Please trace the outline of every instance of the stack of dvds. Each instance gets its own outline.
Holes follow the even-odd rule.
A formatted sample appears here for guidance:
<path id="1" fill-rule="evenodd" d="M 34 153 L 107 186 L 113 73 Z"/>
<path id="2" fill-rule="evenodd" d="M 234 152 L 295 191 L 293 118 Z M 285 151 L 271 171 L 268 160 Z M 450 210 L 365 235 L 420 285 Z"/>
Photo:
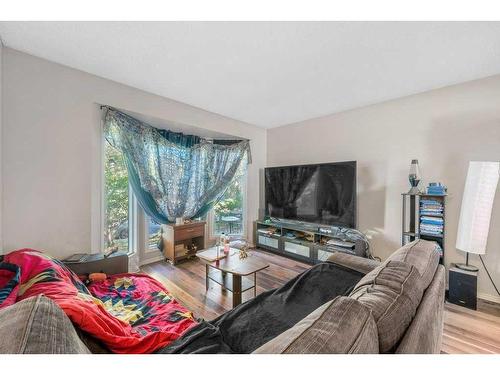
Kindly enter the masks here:
<path id="1" fill-rule="evenodd" d="M 443 205 L 440 201 L 429 199 L 422 199 L 420 202 L 420 234 L 425 235 L 441 237 L 443 234 L 444 223 L 443 214 Z"/>

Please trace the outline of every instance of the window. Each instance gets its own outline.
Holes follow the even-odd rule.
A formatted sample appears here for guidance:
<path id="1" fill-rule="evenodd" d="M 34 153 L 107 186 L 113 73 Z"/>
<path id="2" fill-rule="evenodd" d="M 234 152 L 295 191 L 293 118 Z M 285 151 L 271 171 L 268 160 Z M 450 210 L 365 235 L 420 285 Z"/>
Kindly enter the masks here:
<path id="1" fill-rule="evenodd" d="M 104 168 L 104 181 L 103 204 L 104 208 L 103 225 L 103 251 L 116 248 L 129 253 L 136 253 L 140 262 L 146 262 L 159 255 L 158 246 L 161 235 L 161 225 L 146 215 L 137 203 L 129 182 L 127 169 L 122 153 L 104 140 L 103 158 Z M 246 166 L 243 162 L 232 182 L 225 192 L 221 200 L 209 213 L 208 220 L 212 235 L 217 236 L 223 233 L 235 235 L 245 235 L 245 208 L 246 186 Z"/>
<path id="2" fill-rule="evenodd" d="M 245 235 L 245 206 L 244 206 L 246 191 L 246 168 L 242 162 L 242 165 L 238 171 L 229 187 L 228 187 L 220 201 L 213 207 L 211 214 L 211 221 L 212 235 L 217 236 L 223 233 L 231 235 Z"/>
<path id="3" fill-rule="evenodd" d="M 153 219 L 147 216 L 146 217 L 146 221 L 147 221 L 146 225 L 147 231 L 147 242 L 146 250 L 153 250 L 157 251 L 158 249 L 158 245 L 161 235 L 161 225 L 153 220 Z"/>
<path id="4" fill-rule="evenodd" d="M 132 194 L 129 186 L 128 175 L 124 160 L 121 152 L 113 147 L 106 141 L 104 141 L 104 209 L 104 250 L 115 248 L 128 252 L 132 249 L 131 243 L 131 228 L 130 221 L 132 209 Z"/>
<path id="5" fill-rule="evenodd" d="M 104 251 L 115 248 L 121 251 L 129 252 L 129 254 L 137 252 L 140 258 L 147 252 L 158 254 L 158 242 L 160 238 L 161 230 L 161 226 L 153 220 L 146 216 L 137 204 L 128 179 L 128 173 L 122 153 L 104 140 L 104 226 L 103 230 L 104 240 Z M 145 220 L 145 234 L 142 235 L 143 231 L 138 232 L 138 224 L 141 220 Z"/>

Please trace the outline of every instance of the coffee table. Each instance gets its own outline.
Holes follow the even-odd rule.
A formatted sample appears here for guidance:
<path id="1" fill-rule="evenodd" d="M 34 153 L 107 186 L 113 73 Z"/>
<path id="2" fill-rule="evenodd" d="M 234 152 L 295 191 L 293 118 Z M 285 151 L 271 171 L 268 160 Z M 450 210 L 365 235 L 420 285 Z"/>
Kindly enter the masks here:
<path id="1" fill-rule="evenodd" d="M 206 266 L 206 291 L 208 288 L 210 279 L 220 285 L 224 288 L 232 292 L 233 296 L 232 301 L 233 308 L 241 303 L 242 293 L 250 289 L 254 288 L 254 298 L 256 295 L 256 273 L 270 266 L 269 264 L 262 261 L 257 258 L 250 253 L 248 257 L 243 259 L 239 259 L 239 250 L 232 248 L 227 256 L 217 261 L 217 249 L 214 247 L 203 251 L 197 252 L 196 256 L 202 260 Z M 243 276 L 249 276 L 253 274 L 253 282 L 247 278 L 243 278 Z M 222 248 L 218 253 L 222 254 Z"/>

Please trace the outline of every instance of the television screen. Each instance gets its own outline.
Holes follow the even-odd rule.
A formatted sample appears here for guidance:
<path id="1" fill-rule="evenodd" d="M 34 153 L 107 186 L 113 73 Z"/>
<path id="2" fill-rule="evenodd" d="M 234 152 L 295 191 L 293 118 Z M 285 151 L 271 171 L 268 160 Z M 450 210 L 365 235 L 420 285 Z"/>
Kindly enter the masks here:
<path id="1" fill-rule="evenodd" d="M 354 228 L 356 227 L 356 161 L 322 164 L 265 168 L 265 205 L 266 215 L 274 218 L 285 219 Z"/>

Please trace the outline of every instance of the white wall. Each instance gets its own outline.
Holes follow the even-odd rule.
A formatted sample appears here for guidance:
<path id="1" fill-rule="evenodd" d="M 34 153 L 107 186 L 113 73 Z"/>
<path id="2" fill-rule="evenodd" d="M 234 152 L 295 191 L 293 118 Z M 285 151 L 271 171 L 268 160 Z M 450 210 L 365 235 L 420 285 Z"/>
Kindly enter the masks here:
<path id="1" fill-rule="evenodd" d="M 3 221 L 4 244 L 5 252 L 21 247 L 31 247 L 44 250 L 55 256 L 61 257 L 75 252 L 88 251 L 98 246 L 101 237 L 100 218 L 100 150 L 101 146 L 100 113 L 98 102 L 156 118 L 205 129 L 251 140 L 253 163 L 248 170 L 248 228 L 252 228 L 253 221 L 257 218 L 259 203 L 259 170 L 264 167 L 266 158 L 266 134 L 265 130 L 234 120 L 85 73 L 25 54 L 8 48 L 4 48 L 3 82 L 5 93 L 3 100 L 4 110 L 2 163 L 3 167 L 3 217 L 8 219 Z"/>
<path id="2" fill-rule="evenodd" d="M 462 194 L 469 160 L 500 160 L 500 76 L 475 81 L 354 110 L 268 130 L 268 166 L 354 160 L 358 162 L 358 219 L 359 228 L 370 235 L 374 254 L 385 258 L 401 245 L 401 193 L 409 189 L 407 177 L 411 159 L 418 158 L 424 180 L 422 186 L 432 181 L 440 181 L 448 186 L 449 192 L 447 211 L 446 263 L 464 261 L 464 254 L 454 249 Z M 500 285 L 500 195 L 497 191 L 488 245 L 487 254 L 484 258 L 494 279 Z M 480 267 L 479 278 L 479 293 L 484 297 L 497 295 L 475 255 L 471 262 Z"/>

